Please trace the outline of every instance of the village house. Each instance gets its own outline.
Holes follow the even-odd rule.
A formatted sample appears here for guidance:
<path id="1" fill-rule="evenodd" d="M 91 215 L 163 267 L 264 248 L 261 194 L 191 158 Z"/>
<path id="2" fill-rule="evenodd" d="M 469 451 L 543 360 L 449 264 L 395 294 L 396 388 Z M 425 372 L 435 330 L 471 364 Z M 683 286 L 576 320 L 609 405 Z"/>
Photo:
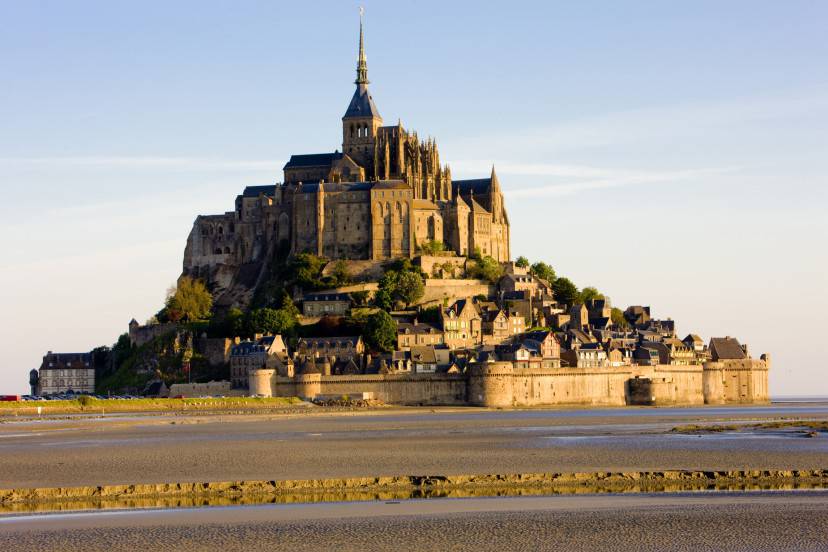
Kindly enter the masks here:
<path id="1" fill-rule="evenodd" d="M 483 340 L 483 344 L 494 345 L 502 344 L 525 331 L 525 318 L 516 312 L 511 314 L 507 311 L 502 309 L 496 310 L 484 310 L 481 319 Z"/>
<path id="2" fill-rule="evenodd" d="M 471 348 L 478 346 L 482 341 L 482 328 L 481 317 L 471 298 L 459 300 L 441 312 L 441 323 L 444 334 L 444 342 L 450 349 Z"/>
<path id="3" fill-rule="evenodd" d="M 352 298 L 350 294 L 344 293 L 321 293 L 317 294 L 308 294 L 303 299 L 303 316 L 314 317 L 329 315 L 336 316 L 342 316 L 348 313 L 352 304 Z"/>
<path id="4" fill-rule="evenodd" d="M 608 365 L 608 361 L 606 352 L 599 343 L 584 343 L 577 348 L 562 351 L 561 356 L 562 364 L 569 367 L 586 367 L 590 368 L 603 367 Z"/>
<path id="5" fill-rule="evenodd" d="M 560 359 L 561 355 L 561 346 L 559 341 L 553 332 L 546 330 L 538 330 L 522 334 L 521 343 L 525 344 L 523 345 L 536 347 L 542 359 Z"/>
<path id="6" fill-rule="evenodd" d="M 297 343 L 296 355 L 302 359 L 324 357 L 332 357 L 336 360 L 349 360 L 354 359 L 358 364 L 361 356 L 365 351 L 365 346 L 361 336 L 350 336 L 346 337 L 314 337 L 300 338 Z"/>
<path id="7" fill-rule="evenodd" d="M 713 361 L 728 360 L 742 360 L 750 358 L 747 352 L 747 347 L 740 344 L 737 339 L 728 336 L 723 338 L 711 338 L 709 346 L 711 357 Z"/>
<path id="8" fill-rule="evenodd" d="M 240 342 L 232 347 L 230 357 L 230 366 L 231 384 L 233 388 L 247 388 L 249 384 L 248 374 L 250 370 L 264 368 L 277 369 L 282 376 L 293 377 L 292 369 L 286 345 L 280 335 L 260 336 L 256 340 Z"/>
<path id="9" fill-rule="evenodd" d="M 77 393 L 94 393 L 95 387 L 95 373 L 91 353 L 54 353 L 50 351 L 43 357 L 38 376 L 38 395 L 43 395 L 72 392 Z"/>
<path id="10" fill-rule="evenodd" d="M 669 352 L 671 365 L 692 365 L 697 363 L 696 352 L 682 341 L 675 338 L 668 338 L 663 340 L 663 343 L 667 348 Z"/>
<path id="11" fill-rule="evenodd" d="M 417 321 L 419 320 L 415 319 L 411 322 L 397 322 L 397 350 L 407 351 L 416 346 L 437 345 L 444 343 L 444 332 L 432 324 Z"/>

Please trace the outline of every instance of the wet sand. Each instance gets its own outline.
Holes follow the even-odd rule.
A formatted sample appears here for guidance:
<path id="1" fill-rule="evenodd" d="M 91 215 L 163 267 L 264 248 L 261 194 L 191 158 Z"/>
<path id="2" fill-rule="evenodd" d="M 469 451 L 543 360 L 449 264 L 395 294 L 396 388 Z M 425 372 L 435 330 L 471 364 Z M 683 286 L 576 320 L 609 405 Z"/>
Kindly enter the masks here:
<path id="1" fill-rule="evenodd" d="M 411 475 L 668 470 L 807 469 L 828 467 L 828 434 L 808 440 L 793 434 L 761 437 L 721 435 L 670 435 L 669 430 L 676 425 L 788 419 L 828 420 L 828 406 L 822 405 L 791 407 L 489 411 L 473 409 L 404 409 L 324 416 L 158 416 L 0 424 L 0 488 L 43 487 L 173 482 L 331 478 Z"/>
<path id="2" fill-rule="evenodd" d="M 64 550 L 107 551 L 130 550 L 298 550 L 451 550 L 455 551 L 568 550 L 715 550 L 740 551 L 789 550 L 807 551 L 828 549 L 828 497 L 826 492 L 776 493 L 716 493 L 646 496 L 601 495 L 597 496 L 440 500 L 172 510 L 35 516 L 0 518 L 0 535 L 11 550 Z"/>

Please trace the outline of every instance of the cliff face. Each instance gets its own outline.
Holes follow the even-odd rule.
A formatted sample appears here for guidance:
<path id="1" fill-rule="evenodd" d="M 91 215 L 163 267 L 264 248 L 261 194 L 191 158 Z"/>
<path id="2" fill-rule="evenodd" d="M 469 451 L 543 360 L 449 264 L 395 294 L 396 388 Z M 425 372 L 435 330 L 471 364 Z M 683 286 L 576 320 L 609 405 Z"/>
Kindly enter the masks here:
<path id="1" fill-rule="evenodd" d="M 183 275 L 204 280 L 213 294 L 216 306 L 220 308 L 246 307 L 251 301 L 266 265 L 265 261 L 271 257 L 274 247 L 273 236 L 268 236 L 265 217 L 258 212 L 251 216 L 248 208 L 248 216 L 239 221 L 236 212 L 229 212 L 222 215 L 197 216 L 187 240 L 183 258 Z"/>

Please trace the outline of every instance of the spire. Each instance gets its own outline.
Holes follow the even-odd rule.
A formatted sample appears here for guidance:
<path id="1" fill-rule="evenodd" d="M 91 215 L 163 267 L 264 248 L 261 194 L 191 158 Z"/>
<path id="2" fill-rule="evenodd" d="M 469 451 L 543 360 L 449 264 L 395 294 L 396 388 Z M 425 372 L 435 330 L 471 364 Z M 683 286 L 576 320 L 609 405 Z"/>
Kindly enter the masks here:
<path id="1" fill-rule="evenodd" d="M 363 24 L 364 7 L 360 7 L 360 23 L 359 46 L 359 52 L 357 70 L 357 78 L 354 84 L 361 85 L 365 85 L 369 84 L 367 73 L 367 62 L 364 49 Z"/>
<path id="2" fill-rule="evenodd" d="M 491 177 L 491 186 L 492 192 L 496 192 L 498 193 L 500 192 L 500 188 L 498 179 L 496 174 L 494 165 L 492 166 Z"/>

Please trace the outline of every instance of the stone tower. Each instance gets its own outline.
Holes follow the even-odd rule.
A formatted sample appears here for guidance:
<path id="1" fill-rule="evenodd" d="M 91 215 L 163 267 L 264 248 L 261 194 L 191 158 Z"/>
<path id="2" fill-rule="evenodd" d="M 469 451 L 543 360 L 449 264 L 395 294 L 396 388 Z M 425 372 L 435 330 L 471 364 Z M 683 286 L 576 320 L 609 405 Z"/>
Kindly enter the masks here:
<path id="1" fill-rule="evenodd" d="M 343 127 L 343 152 L 365 168 L 372 164 L 377 133 L 383 122 L 370 94 L 368 89 L 367 62 L 365 54 L 362 14 L 360 14 L 359 50 L 357 67 L 356 90 L 342 119 Z"/>

